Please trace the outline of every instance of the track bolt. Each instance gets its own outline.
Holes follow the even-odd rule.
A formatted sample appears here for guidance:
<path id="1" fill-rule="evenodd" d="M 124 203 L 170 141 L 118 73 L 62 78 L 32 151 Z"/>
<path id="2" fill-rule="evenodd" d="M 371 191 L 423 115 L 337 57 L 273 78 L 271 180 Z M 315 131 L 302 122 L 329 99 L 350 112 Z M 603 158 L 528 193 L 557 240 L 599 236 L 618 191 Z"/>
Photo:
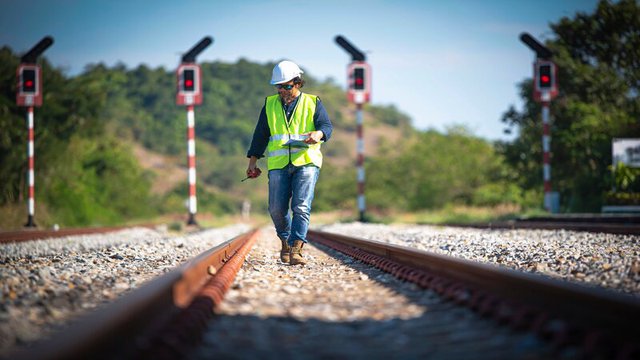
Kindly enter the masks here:
<path id="1" fill-rule="evenodd" d="M 207 270 L 208 274 L 212 276 L 216 274 L 217 273 L 217 269 L 212 265 L 211 265 L 209 266 L 208 266 Z"/>

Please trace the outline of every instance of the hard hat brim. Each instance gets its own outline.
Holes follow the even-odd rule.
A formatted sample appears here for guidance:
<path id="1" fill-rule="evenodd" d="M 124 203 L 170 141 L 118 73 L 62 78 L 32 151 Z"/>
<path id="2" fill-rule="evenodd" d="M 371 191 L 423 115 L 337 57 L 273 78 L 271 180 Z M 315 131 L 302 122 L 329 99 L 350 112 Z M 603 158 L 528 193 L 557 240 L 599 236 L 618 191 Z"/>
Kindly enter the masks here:
<path id="1" fill-rule="evenodd" d="M 277 81 L 271 80 L 270 83 L 272 85 L 280 84 L 288 82 L 300 76 L 303 72 L 301 71 L 299 72 L 301 73 L 289 79 L 285 80 Z"/>

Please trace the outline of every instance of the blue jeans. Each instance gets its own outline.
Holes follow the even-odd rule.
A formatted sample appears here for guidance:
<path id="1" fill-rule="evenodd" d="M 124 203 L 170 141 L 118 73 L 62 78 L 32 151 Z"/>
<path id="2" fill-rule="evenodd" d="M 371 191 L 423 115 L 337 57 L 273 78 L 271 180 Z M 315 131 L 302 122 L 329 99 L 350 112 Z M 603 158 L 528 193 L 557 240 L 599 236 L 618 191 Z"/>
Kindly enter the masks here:
<path id="1" fill-rule="evenodd" d="M 294 240 L 301 240 L 306 243 L 307 241 L 306 237 L 310 219 L 311 206 L 314 196 L 314 190 L 320 171 L 318 167 L 311 165 L 299 167 L 290 164 L 281 169 L 269 170 L 268 176 L 269 182 L 269 211 L 279 238 L 288 242 L 292 247 Z M 289 212 L 289 205 L 291 204 L 292 217 Z"/>

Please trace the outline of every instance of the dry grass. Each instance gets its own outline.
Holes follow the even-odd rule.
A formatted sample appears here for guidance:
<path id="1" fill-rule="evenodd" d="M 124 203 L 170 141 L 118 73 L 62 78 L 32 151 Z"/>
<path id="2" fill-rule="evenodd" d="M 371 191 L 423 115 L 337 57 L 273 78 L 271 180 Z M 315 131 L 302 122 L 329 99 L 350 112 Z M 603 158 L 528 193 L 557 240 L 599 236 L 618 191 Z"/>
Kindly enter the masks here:
<path id="1" fill-rule="evenodd" d="M 185 164 L 181 164 L 179 158 L 167 156 L 152 151 L 145 148 L 139 144 L 135 143 L 132 146 L 134 155 L 143 169 L 151 171 L 154 175 L 153 183 L 151 189 L 152 194 L 164 194 L 176 187 L 181 182 L 185 181 L 187 174 Z"/>
<path id="2" fill-rule="evenodd" d="M 524 215 L 519 206 L 513 205 L 501 205 L 494 207 L 448 206 L 442 209 L 407 213 L 398 213 L 388 212 L 382 213 L 370 210 L 366 214 L 367 221 L 377 223 L 427 224 L 466 224 L 511 219 Z M 359 214 L 356 209 L 338 211 L 323 213 L 314 213 L 312 216 L 312 224 L 318 224 L 340 222 L 347 222 L 358 221 Z"/>
<path id="3" fill-rule="evenodd" d="M 18 204 L 7 204 L 1 207 L 0 208 L 0 231 L 4 231 L 23 230 L 28 218 L 28 211 L 26 201 L 24 203 Z M 43 229 L 50 228 L 53 224 L 48 209 L 44 206 L 36 202 L 36 206 L 34 218 L 35 223 L 39 229 Z"/>

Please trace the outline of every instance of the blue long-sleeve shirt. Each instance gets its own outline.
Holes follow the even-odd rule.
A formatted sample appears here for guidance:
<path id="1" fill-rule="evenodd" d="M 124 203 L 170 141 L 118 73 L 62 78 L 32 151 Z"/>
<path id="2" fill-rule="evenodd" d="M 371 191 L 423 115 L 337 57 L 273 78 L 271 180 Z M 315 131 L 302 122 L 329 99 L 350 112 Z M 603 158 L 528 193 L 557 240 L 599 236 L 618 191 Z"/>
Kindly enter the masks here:
<path id="1" fill-rule="evenodd" d="M 265 106 L 263 106 L 255 129 L 250 147 L 247 154 L 247 157 L 255 156 L 257 158 L 262 158 L 267 147 L 271 135 L 267 119 Z M 319 97 L 317 100 L 316 110 L 313 118 L 315 129 L 323 132 L 323 136 L 322 141 L 328 141 L 331 136 L 333 127 L 328 115 Z M 291 116 L 300 97 L 299 95 L 292 103 L 287 106 L 283 104 L 283 108 L 288 120 Z"/>

